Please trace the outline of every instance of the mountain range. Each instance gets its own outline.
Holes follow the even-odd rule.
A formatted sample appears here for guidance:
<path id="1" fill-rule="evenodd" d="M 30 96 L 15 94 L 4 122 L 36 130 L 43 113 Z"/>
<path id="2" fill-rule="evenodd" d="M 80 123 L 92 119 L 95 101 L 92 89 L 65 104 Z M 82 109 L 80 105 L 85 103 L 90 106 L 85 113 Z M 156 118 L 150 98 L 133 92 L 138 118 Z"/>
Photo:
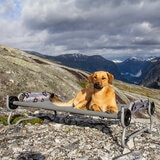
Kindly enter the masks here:
<path id="1" fill-rule="evenodd" d="M 55 56 L 51 56 L 45 55 L 35 52 L 30 51 L 26 51 L 26 52 L 51 60 L 55 61 L 63 65 L 74 68 L 86 71 L 91 73 L 96 71 L 99 70 L 104 70 L 109 72 L 113 74 L 115 78 L 115 79 L 134 84 L 143 85 L 147 87 L 159 89 L 160 87 L 159 80 L 160 82 L 160 69 L 158 69 L 158 67 L 160 63 L 160 57 L 152 57 L 145 59 L 134 57 L 129 58 L 124 61 L 120 63 L 116 63 L 112 61 L 108 60 L 103 57 L 99 55 L 95 55 L 89 56 L 81 54 L 66 54 Z"/>
<path id="2" fill-rule="evenodd" d="M 76 54 L 64 54 L 66 55 L 52 56 L 46 56 L 46 58 L 52 60 L 57 61 L 64 65 L 74 68 L 75 68 L 86 71 L 91 73 L 100 70 L 105 70 L 111 73 L 115 76 L 116 79 L 120 80 L 125 81 L 121 75 L 119 71 L 117 66 L 116 66 L 114 62 L 108 60 L 99 55 L 87 56 L 88 55 Z"/>

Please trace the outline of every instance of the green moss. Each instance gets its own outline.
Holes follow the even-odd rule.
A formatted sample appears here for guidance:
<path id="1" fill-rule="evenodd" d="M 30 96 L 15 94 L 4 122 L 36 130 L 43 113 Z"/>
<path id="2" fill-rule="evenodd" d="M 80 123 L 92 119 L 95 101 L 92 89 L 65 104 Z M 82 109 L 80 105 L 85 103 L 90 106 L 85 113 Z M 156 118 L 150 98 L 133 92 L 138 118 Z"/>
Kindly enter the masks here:
<path id="1" fill-rule="evenodd" d="M 43 120 L 39 118 L 32 118 L 34 119 L 26 120 L 25 120 L 20 123 L 25 124 L 29 123 L 33 125 L 37 123 L 39 124 L 43 124 Z M 16 121 L 17 123 L 20 119 L 24 118 L 28 118 L 25 116 L 19 115 L 16 115 L 12 116 L 11 120 L 11 124 L 16 124 Z M 3 125 L 8 125 L 7 118 L 7 116 L 0 116 L 0 123 L 1 121 Z"/>
<path id="2" fill-rule="evenodd" d="M 0 114 L 0 122 L 4 125 L 8 125 L 7 120 L 7 116 L 1 116 Z"/>
<path id="3" fill-rule="evenodd" d="M 43 124 L 43 120 L 39 118 L 35 118 L 30 120 L 25 120 L 25 121 L 21 123 L 25 124 L 29 123 L 33 125 L 37 123 L 39 124 Z"/>
<path id="4" fill-rule="evenodd" d="M 82 88 L 86 88 L 86 87 L 88 84 L 88 82 L 78 82 L 78 83 Z"/>
<path id="5" fill-rule="evenodd" d="M 65 130 L 66 134 L 67 134 L 71 132 L 72 132 L 72 128 L 68 128 Z"/>

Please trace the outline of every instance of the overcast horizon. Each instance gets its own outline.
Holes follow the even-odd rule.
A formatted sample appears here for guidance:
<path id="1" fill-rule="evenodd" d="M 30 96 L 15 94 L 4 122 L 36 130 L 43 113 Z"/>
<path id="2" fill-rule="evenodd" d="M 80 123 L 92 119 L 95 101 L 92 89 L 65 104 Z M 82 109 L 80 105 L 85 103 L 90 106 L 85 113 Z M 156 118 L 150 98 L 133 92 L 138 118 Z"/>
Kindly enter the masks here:
<path id="1" fill-rule="evenodd" d="M 71 53 L 79 53 L 87 55 L 93 55 L 97 54 L 109 59 L 117 59 L 121 57 L 128 57 L 137 56 L 141 57 L 160 56 L 160 0 L 83 0 L 40 0 L 36 1 L 30 0 L 0 0 L 0 25 L 1 35 L 0 44 L 9 45 L 9 46 L 23 50 L 35 51 L 43 54 L 55 56 L 56 55 Z"/>

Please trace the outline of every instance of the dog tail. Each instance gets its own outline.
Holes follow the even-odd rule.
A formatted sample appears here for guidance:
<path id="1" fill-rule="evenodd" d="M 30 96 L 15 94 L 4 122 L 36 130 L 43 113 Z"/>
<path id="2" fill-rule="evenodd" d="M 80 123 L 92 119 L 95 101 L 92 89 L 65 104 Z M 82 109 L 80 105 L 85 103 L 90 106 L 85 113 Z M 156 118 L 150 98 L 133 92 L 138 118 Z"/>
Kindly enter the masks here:
<path id="1" fill-rule="evenodd" d="M 59 96 L 56 96 L 53 92 L 50 96 L 50 98 L 49 98 L 52 103 L 57 106 L 68 107 L 72 107 L 73 105 L 73 103 L 74 99 L 71 100 L 67 102 L 63 102 L 57 97 Z"/>
<path id="2" fill-rule="evenodd" d="M 54 105 L 64 107 L 73 107 L 73 100 L 68 101 L 70 102 L 52 102 Z"/>

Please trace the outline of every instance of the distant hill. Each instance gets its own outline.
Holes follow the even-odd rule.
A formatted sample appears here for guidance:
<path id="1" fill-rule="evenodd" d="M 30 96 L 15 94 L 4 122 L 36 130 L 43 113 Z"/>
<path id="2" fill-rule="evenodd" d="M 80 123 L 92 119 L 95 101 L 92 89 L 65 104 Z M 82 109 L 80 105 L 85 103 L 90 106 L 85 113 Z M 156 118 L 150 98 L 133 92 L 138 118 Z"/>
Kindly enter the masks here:
<path id="1" fill-rule="evenodd" d="M 53 92 L 61 96 L 62 99 L 69 99 L 73 97 L 75 93 L 81 89 L 82 88 L 82 84 L 87 81 L 87 77 L 88 75 L 86 72 L 71 68 L 67 67 L 51 62 L 48 60 L 35 56 L 14 48 L 8 46 L 0 45 L 0 103 L 2 107 L 5 103 L 5 99 L 6 95 L 16 95 L 24 91 L 34 92 L 45 91 Z"/>
<path id="2" fill-rule="evenodd" d="M 74 68 L 78 69 L 92 73 L 96 71 L 101 70 L 107 71 L 113 74 L 115 78 L 115 79 L 119 80 L 126 81 L 120 73 L 117 67 L 114 62 L 107 60 L 101 56 L 100 55 L 86 56 L 88 55 L 78 54 L 65 54 L 57 56 L 54 56 L 42 55 L 36 52 L 29 51 L 30 52 L 26 51 L 35 55 L 40 56 L 44 58 L 58 62 L 63 65 Z"/>
<path id="3" fill-rule="evenodd" d="M 141 83 L 142 85 L 152 88 L 160 89 L 160 58 L 156 58 L 151 61 L 154 61 L 154 64 L 149 70 L 143 79 Z"/>
<path id="4" fill-rule="evenodd" d="M 50 59 L 61 62 L 61 64 L 74 68 L 75 68 L 90 72 L 91 73 L 99 70 L 103 70 L 107 71 L 111 73 L 115 76 L 116 79 L 120 80 L 124 80 L 120 73 L 119 72 L 117 67 L 114 62 L 107 60 L 101 56 L 100 55 L 96 55 L 90 56 L 79 54 L 67 54 L 65 55 L 61 55 L 53 57 L 50 57 Z"/>
<path id="5" fill-rule="evenodd" d="M 125 79 L 127 79 L 130 83 L 137 84 L 141 84 L 141 82 L 144 78 L 147 73 L 148 73 L 152 66 L 154 66 L 157 60 L 157 58 L 144 59 L 135 57 L 130 57 L 132 58 L 129 58 L 121 63 L 117 63 L 117 67 L 118 67 L 121 74 L 122 75 L 123 75 Z"/>

